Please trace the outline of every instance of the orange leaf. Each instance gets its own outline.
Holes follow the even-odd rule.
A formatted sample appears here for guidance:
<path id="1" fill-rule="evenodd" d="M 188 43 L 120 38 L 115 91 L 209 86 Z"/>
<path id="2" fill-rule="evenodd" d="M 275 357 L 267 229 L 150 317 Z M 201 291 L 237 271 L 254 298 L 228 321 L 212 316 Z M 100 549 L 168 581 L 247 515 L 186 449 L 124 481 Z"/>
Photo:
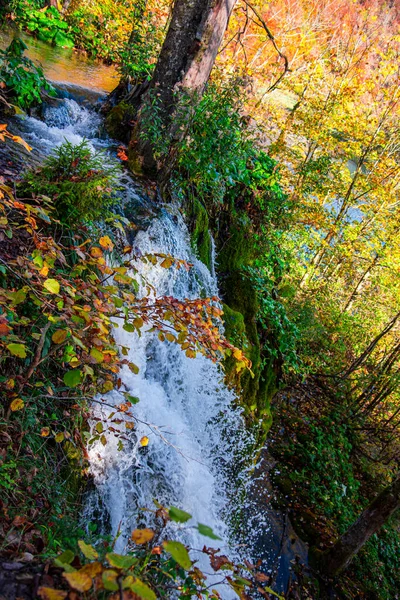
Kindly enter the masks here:
<path id="1" fill-rule="evenodd" d="M 63 577 L 67 580 L 70 586 L 75 590 L 81 592 L 89 591 L 92 586 L 92 579 L 87 573 L 80 571 L 76 571 L 78 572 L 63 573 Z"/>
<path id="2" fill-rule="evenodd" d="M 154 538 L 155 534 L 153 530 L 146 528 L 142 528 L 144 529 L 135 529 L 132 533 L 132 539 L 137 545 L 141 545 L 149 542 Z"/>

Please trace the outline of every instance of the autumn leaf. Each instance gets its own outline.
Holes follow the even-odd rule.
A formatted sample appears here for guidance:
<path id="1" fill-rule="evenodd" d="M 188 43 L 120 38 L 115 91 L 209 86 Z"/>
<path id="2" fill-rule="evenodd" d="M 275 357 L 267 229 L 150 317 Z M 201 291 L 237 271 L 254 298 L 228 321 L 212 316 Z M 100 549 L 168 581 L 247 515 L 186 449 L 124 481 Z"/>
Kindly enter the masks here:
<path id="1" fill-rule="evenodd" d="M 104 360 L 104 354 L 96 348 L 94 347 L 90 349 L 90 354 L 92 357 L 96 362 L 97 363 L 102 363 Z"/>
<path id="2" fill-rule="evenodd" d="M 149 542 L 153 539 L 155 535 L 154 531 L 148 528 L 145 528 L 141 529 L 136 529 L 132 532 L 131 537 L 134 542 L 138 545 L 141 545 Z"/>
<path id="3" fill-rule="evenodd" d="M 140 444 L 143 448 L 144 447 L 148 446 L 149 442 L 149 438 L 147 436 L 143 436 L 140 441 Z"/>
<path id="4" fill-rule="evenodd" d="M 118 574 L 116 571 L 110 570 L 104 570 L 102 576 L 102 581 L 105 589 L 109 591 L 118 591 L 119 587 L 117 577 L 118 579 Z"/>
<path id="5" fill-rule="evenodd" d="M 46 587 L 42 586 L 38 588 L 37 593 L 39 597 L 43 600 L 64 600 L 68 594 L 67 592 Z"/>
<path id="6" fill-rule="evenodd" d="M 57 280 L 53 279 L 46 279 L 43 284 L 44 288 L 52 294 L 56 294 L 55 295 L 59 294 L 60 290 L 60 284 Z"/>
<path id="7" fill-rule="evenodd" d="M 90 590 L 92 586 L 92 579 L 87 573 L 80 571 L 77 571 L 69 573 L 63 573 L 63 577 L 67 580 L 71 588 L 79 592 L 85 592 Z"/>
<path id="8" fill-rule="evenodd" d="M 41 430 L 41 437 L 48 437 L 50 434 L 50 428 L 48 427 L 43 427 Z"/>
<path id="9" fill-rule="evenodd" d="M 52 337 L 52 341 L 56 344 L 62 344 L 66 339 L 68 335 L 68 331 L 63 329 L 64 330 L 58 330 L 53 333 Z"/>
<path id="10" fill-rule="evenodd" d="M 155 600 L 158 598 L 155 594 L 152 589 L 139 579 L 136 579 L 128 588 L 143 600 Z"/>
<path id="11" fill-rule="evenodd" d="M 78 545 L 81 551 L 85 557 L 89 560 L 96 560 L 98 557 L 98 553 L 91 545 L 87 544 L 82 540 L 78 540 Z"/>
<path id="12" fill-rule="evenodd" d="M 26 358 L 27 354 L 26 351 L 26 346 L 22 344 L 15 343 L 11 343 L 6 346 L 10 353 L 20 358 Z"/>
<path id="13" fill-rule="evenodd" d="M 55 435 L 54 439 L 56 443 L 60 443 L 64 440 L 64 436 L 65 437 L 63 432 L 59 432 L 59 433 Z"/>
<path id="14" fill-rule="evenodd" d="M 91 256 L 94 258 L 99 258 L 103 256 L 103 253 L 101 249 L 97 247 L 93 247 L 90 251 Z"/>
<path id="15" fill-rule="evenodd" d="M 12 412 L 16 412 L 22 410 L 24 407 L 24 401 L 20 398 L 16 398 L 18 399 L 14 399 L 11 403 L 10 408 Z"/>
<path id="16" fill-rule="evenodd" d="M 168 257 L 162 261 L 160 266 L 163 268 L 168 269 L 174 264 L 174 259 Z"/>
<path id="17" fill-rule="evenodd" d="M 114 245 L 109 236 L 104 236 L 99 239 L 99 243 L 102 247 L 103 248 L 110 251 L 113 250 L 114 246 Z"/>

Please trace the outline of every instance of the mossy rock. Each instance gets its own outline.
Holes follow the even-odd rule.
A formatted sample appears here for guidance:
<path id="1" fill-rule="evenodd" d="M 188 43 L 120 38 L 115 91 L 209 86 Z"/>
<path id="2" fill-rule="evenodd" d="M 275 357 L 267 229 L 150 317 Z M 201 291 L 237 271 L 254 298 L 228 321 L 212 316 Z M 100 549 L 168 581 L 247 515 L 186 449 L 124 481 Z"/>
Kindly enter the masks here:
<path id="1" fill-rule="evenodd" d="M 191 244 L 198 257 L 209 269 L 211 268 L 212 248 L 212 242 L 209 229 L 210 227 L 210 220 L 206 209 L 198 199 L 193 199 L 188 203 L 187 216 L 189 224 L 189 229 L 191 236 Z"/>
<path id="2" fill-rule="evenodd" d="M 135 109 L 129 104 L 122 101 L 110 110 L 105 120 L 105 125 L 107 133 L 114 139 L 127 143 L 130 139 L 132 127 L 131 122 L 135 116 Z"/>
<path id="3" fill-rule="evenodd" d="M 264 362 L 261 352 L 260 335 L 257 327 L 258 303 L 257 292 L 249 279 L 245 274 L 244 267 L 251 266 L 256 257 L 256 251 L 251 222 L 247 214 L 243 212 L 227 214 L 227 221 L 220 226 L 224 236 L 217 238 L 220 249 L 218 256 L 218 268 L 225 306 L 224 304 L 226 336 L 229 340 L 243 350 L 252 363 L 252 372 L 242 371 L 239 378 L 237 375 L 235 362 L 232 358 L 225 361 L 226 381 L 237 388 L 248 423 L 257 427 L 260 443 L 264 440 L 272 424 L 271 399 L 276 390 L 276 378 L 272 362 L 268 364 Z"/>

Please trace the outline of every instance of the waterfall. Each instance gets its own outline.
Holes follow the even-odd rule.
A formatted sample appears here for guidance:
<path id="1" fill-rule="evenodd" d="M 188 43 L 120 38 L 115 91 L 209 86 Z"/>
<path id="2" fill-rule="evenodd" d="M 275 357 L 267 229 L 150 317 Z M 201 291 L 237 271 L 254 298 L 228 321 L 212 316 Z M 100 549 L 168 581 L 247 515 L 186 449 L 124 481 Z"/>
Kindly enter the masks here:
<path id="1" fill-rule="evenodd" d="M 152 513 L 140 509 L 154 509 L 153 498 L 166 506 L 178 506 L 192 515 L 192 520 L 183 528 L 171 525 L 169 533 L 195 549 L 217 544 L 190 527 L 199 523 L 210 526 L 224 541 L 217 543 L 228 552 L 227 542 L 230 538 L 229 519 L 233 512 L 234 496 L 237 492 L 238 480 L 230 476 L 232 468 L 245 453 L 248 435 L 245 431 L 240 411 L 234 407 L 234 395 L 225 385 L 220 367 L 202 356 L 190 360 L 175 344 L 160 341 L 156 332 L 128 333 L 119 327 L 115 331 L 115 338 L 119 344 L 130 348 L 128 358 L 139 367 L 139 374 L 135 375 L 125 366 L 121 375 L 122 390 L 98 397 L 94 415 L 107 424 L 109 414 L 125 401 L 124 391 L 139 399 L 133 410 L 135 426 L 134 430 L 125 430 L 124 423 L 119 427 L 124 439 L 122 449 L 118 434 L 109 436 L 109 441 L 105 446 L 98 440 L 89 449 L 91 468 L 97 490 L 96 494 L 109 516 L 113 535 L 120 534 L 115 547 L 121 552 L 125 550 L 131 531 L 139 525 L 153 525 Z M 135 240 L 135 247 L 141 254 L 165 253 L 194 264 L 191 270 L 164 269 L 160 266 L 138 260 L 135 265 L 142 277 L 151 284 L 157 296 L 173 296 L 179 299 L 213 296 L 218 292 L 216 279 L 194 255 L 185 223 L 175 207 L 165 207 L 146 231 L 140 231 Z M 149 438 L 148 447 L 141 447 L 140 439 L 144 436 Z M 107 405 L 102 404 L 103 397 Z"/>
<path id="2" fill-rule="evenodd" d="M 114 432 L 108 430 L 106 446 L 99 440 L 89 445 L 90 469 L 96 487 L 87 500 L 84 517 L 85 523 L 95 520 L 103 525 L 103 531 L 117 537 L 115 549 L 119 552 L 126 552 L 132 530 L 139 526 L 154 526 L 154 499 L 166 506 L 176 506 L 192 514 L 192 519 L 182 527 L 174 522 L 167 525 L 164 536 L 182 541 L 191 548 L 191 555 L 206 571 L 210 571 L 208 558 L 200 552 L 204 545 L 217 547 L 232 557 L 238 556 L 238 539 L 233 526 L 241 508 L 241 497 L 247 477 L 245 464 L 254 441 L 245 429 L 240 409 L 236 406 L 234 393 L 225 386 L 222 368 L 200 354 L 192 360 L 175 344 L 160 341 L 156 333 L 146 328 L 140 334 L 127 332 L 116 322 L 115 337 L 119 345 L 129 348 L 127 359 L 139 366 L 139 374 L 134 374 L 125 366 L 122 371 L 120 388 L 96 398 L 93 403 L 92 432 L 100 419 L 106 430 L 112 425 Z M 215 249 L 213 244 L 211 272 L 196 258 L 184 220 L 177 206 L 155 206 L 151 207 L 155 214 L 135 235 L 133 243 L 135 256 L 156 253 L 168 254 L 193 264 L 190 270 L 172 268 L 166 269 L 138 259 L 135 265 L 141 278 L 150 284 L 156 296 L 173 296 L 181 300 L 219 295 L 215 269 Z M 85 108 L 70 98 L 44 110 L 44 120 L 27 117 L 21 125 L 23 137 L 43 156 L 66 139 L 75 144 L 87 138 L 93 149 L 111 149 L 105 160 L 117 162 L 114 142 L 101 135 L 101 119 L 95 111 Z M 115 424 L 114 408 L 126 402 L 124 391 L 140 401 L 132 407 L 134 428 L 127 429 L 125 419 Z M 138 196 L 138 188 L 128 174 L 121 176 L 121 200 L 128 208 L 132 201 L 143 204 L 144 200 Z M 199 523 L 209 526 L 223 541 L 218 541 L 202 536 L 195 527 Z M 235 594 L 225 587 L 222 596 L 229 600 Z M 145 448 L 139 441 L 145 436 L 150 440 Z"/>

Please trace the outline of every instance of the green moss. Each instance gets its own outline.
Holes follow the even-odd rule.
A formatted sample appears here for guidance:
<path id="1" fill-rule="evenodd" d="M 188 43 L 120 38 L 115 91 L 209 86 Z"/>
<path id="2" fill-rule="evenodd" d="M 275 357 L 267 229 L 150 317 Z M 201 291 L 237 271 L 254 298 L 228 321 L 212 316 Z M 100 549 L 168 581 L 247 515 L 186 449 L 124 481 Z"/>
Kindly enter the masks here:
<path id="1" fill-rule="evenodd" d="M 125 142 L 129 141 L 132 128 L 131 122 L 135 116 L 135 111 L 132 105 L 131 105 L 123 101 L 111 109 L 105 120 L 105 125 L 107 133 L 113 138 Z"/>
<path id="2" fill-rule="evenodd" d="M 187 216 L 189 223 L 189 227 L 191 235 L 191 244 L 199 259 L 209 268 L 211 267 L 211 255 L 212 251 L 211 242 L 211 237 L 209 229 L 210 226 L 209 217 L 206 209 L 198 199 L 191 199 L 187 212 Z"/>
<path id="3" fill-rule="evenodd" d="M 257 326 L 257 316 L 259 307 L 256 290 L 244 273 L 243 267 L 251 265 L 255 258 L 256 252 L 253 241 L 250 221 L 245 213 L 230 213 L 225 223 L 221 222 L 218 243 L 220 250 L 218 254 L 218 267 L 221 290 L 223 295 L 225 332 L 228 340 L 242 349 L 252 363 L 252 372 L 244 371 L 237 375 L 235 361 L 229 357 L 225 362 L 226 382 L 237 389 L 248 423 L 257 427 L 259 431 L 259 438 L 264 439 L 272 424 L 270 404 L 272 396 L 276 389 L 276 379 L 272 364 L 265 366 L 262 360 L 260 338 Z"/>

